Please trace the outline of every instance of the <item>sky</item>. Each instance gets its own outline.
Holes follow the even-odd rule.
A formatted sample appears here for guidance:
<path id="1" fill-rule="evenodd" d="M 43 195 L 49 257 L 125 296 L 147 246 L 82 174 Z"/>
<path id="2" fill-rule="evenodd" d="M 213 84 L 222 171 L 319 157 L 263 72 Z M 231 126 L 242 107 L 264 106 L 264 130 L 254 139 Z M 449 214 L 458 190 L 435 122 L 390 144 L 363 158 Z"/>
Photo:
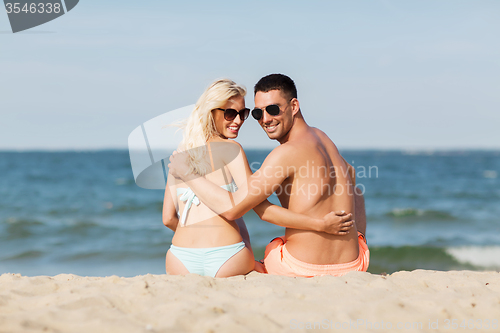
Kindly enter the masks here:
<path id="1" fill-rule="evenodd" d="M 340 149 L 500 149 L 500 42 L 500 1 L 448 0 L 250 1 L 180 1 L 82 0 L 72 11 L 53 21 L 26 31 L 12 34 L 6 12 L 0 13 L 0 150 L 58 150 L 127 149 L 127 137 L 137 126 L 163 113 L 194 103 L 209 84 L 216 79 L 226 77 L 246 86 L 249 92 L 246 98 L 247 107 L 253 108 L 253 86 L 261 77 L 271 73 L 284 73 L 295 81 L 303 114 L 307 123 L 326 132 Z M 237 140 L 246 148 L 271 148 L 277 146 L 250 117 L 245 123 Z"/>

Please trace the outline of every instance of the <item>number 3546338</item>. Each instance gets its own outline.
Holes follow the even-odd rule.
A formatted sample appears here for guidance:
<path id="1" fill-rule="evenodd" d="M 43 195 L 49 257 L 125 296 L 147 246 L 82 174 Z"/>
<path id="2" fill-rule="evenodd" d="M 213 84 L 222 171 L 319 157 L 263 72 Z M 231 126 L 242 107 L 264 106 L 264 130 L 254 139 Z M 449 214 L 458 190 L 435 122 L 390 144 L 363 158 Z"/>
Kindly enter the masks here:
<path id="1" fill-rule="evenodd" d="M 21 13 L 30 14 L 48 14 L 55 13 L 57 14 L 61 12 L 61 3 L 42 3 L 36 2 L 38 3 L 32 2 L 34 3 L 5 3 L 6 10 L 8 14 L 17 14 Z"/>

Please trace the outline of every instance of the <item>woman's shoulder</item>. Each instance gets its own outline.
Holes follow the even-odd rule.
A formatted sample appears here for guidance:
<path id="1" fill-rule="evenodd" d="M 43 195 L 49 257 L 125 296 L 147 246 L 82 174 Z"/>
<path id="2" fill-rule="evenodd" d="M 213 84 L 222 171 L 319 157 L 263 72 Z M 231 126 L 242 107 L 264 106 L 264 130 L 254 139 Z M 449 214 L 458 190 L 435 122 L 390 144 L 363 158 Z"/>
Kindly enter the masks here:
<path id="1" fill-rule="evenodd" d="M 208 140 L 207 144 L 215 143 L 226 144 L 232 144 L 237 145 L 241 147 L 240 143 L 235 140 L 229 139 L 224 139 L 219 137 L 215 137 Z"/>
<path id="2" fill-rule="evenodd" d="M 213 140 L 209 141 L 209 149 L 213 159 L 221 162 L 226 165 L 232 161 L 239 157 L 244 157 L 244 152 L 243 148 L 240 143 L 233 140 L 227 140 L 219 139 L 217 140 Z"/>
<path id="3" fill-rule="evenodd" d="M 212 152 L 217 151 L 223 152 L 225 151 L 230 152 L 239 151 L 243 151 L 243 149 L 242 145 L 238 142 L 234 140 L 222 139 L 212 139 L 207 142 L 208 149 L 209 148 Z"/>

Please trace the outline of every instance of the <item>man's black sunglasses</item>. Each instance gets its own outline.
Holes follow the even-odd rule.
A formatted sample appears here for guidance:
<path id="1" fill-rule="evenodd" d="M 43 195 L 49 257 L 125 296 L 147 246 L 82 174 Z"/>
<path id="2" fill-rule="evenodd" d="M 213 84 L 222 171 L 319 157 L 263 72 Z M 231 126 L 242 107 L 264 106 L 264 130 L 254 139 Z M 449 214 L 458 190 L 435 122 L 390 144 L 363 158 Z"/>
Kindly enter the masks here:
<path id="1" fill-rule="evenodd" d="M 274 104 L 272 105 L 270 105 L 264 108 L 269 115 L 274 116 L 278 115 L 280 113 L 280 109 L 278 105 Z M 259 108 L 254 108 L 252 111 L 252 115 L 256 120 L 260 120 L 261 119 L 263 114 L 263 110 Z"/>
<path id="2" fill-rule="evenodd" d="M 250 111 L 251 110 L 247 108 L 241 109 L 243 110 L 238 111 L 234 109 L 227 109 L 217 108 L 214 110 L 219 110 L 224 111 L 224 119 L 228 121 L 231 121 L 235 119 L 238 114 L 239 114 L 241 120 L 245 120 L 248 118 Z"/>
<path id="3" fill-rule="evenodd" d="M 281 111 L 279 106 L 275 104 L 273 104 L 265 107 L 264 108 L 269 115 L 273 116 L 277 116 L 280 112 Z M 252 111 L 252 115 L 256 120 L 260 120 L 262 118 L 263 114 L 263 110 L 260 108 L 254 108 Z M 288 103 L 293 99 L 293 98 L 288 101 Z"/>

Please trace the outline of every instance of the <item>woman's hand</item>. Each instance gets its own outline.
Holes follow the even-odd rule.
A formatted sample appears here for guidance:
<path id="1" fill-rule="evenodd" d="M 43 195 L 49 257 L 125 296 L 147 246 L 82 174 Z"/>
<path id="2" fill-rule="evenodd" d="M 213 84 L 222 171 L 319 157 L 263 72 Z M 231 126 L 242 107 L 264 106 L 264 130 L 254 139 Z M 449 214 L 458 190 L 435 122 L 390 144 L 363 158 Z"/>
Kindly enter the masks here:
<path id="1" fill-rule="evenodd" d="M 175 149 L 169 159 L 170 163 L 168 164 L 169 172 L 173 176 L 176 178 L 181 178 L 179 179 L 185 180 L 186 176 L 188 176 L 187 172 L 189 168 L 188 159 L 189 155 L 188 154 L 184 152 L 178 153 Z"/>
<path id="2" fill-rule="evenodd" d="M 323 217 L 323 224 L 322 231 L 330 234 L 337 235 L 345 235 L 349 233 L 351 229 L 354 225 L 354 220 L 352 220 L 352 213 L 347 214 L 343 211 L 337 212 L 332 211 Z"/>

